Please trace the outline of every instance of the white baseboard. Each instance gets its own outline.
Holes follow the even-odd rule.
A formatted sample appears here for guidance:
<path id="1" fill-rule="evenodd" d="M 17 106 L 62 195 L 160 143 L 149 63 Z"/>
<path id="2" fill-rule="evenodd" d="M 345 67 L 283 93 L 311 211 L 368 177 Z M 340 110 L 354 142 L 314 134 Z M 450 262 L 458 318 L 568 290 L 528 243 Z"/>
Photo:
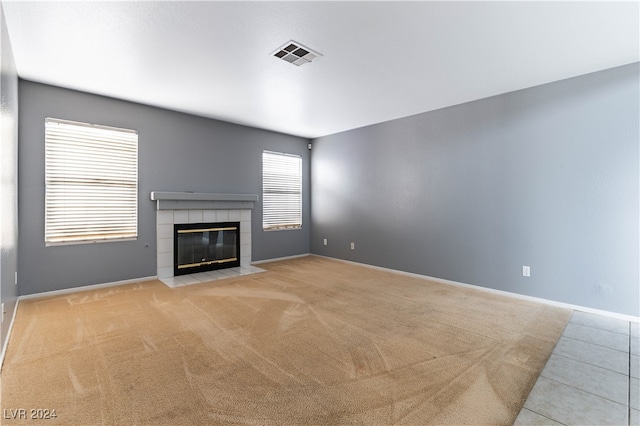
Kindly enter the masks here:
<path id="1" fill-rule="evenodd" d="M 12 333 L 12 329 L 14 324 L 17 313 L 20 300 L 18 297 L 16 301 L 10 323 L 7 331 L 7 335 L 5 340 L 3 344 L 2 351 L 0 354 L 0 373 L 2 369 L 8 344 Z"/>
<path id="2" fill-rule="evenodd" d="M 150 276 L 139 278 L 98 284 L 79 287 L 64 289 L 19 296 L 18 300 L 24 300 L 41 298 L 66 294 L 97 289 L 117 286 L 139 282 L 149 281 L 157 279 L 157 276 Z"/>
<path id="3" fill-rule="evenodd" d="M 274 262 L 278 261 L 287 260 L 304 257 L 306 257 L 312 255 L 309 253 L 305 253 L 307 254 L 303 254 L 276 258 L 261 260 L 252 262 L 252 265 L 256 265 L 266 263 Z"/>
<path id="4" fill-rule="evenodd" d="M 504 296 L 541 303 L 553 306 L 576 310 L 626 321 L 640 323 L 640 317 L 602 310 L 541 298 L 500 290 L 483 287 L 429 276 L 392 269 L 336 258 L 312 254 L 314 256 L 322 257 L 377 270 L 395 273 L 402 275 L 414 277 L 449 285 L 474 289 Z"/>

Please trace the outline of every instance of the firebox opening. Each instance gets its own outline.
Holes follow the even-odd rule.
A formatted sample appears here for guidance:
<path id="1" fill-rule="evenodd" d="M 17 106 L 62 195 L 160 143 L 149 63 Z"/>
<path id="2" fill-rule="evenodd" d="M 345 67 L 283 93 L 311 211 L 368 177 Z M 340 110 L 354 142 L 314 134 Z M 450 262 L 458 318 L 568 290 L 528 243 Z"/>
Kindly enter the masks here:
<path id="1" fill-rule="evenodd" d="M 240 266 L 240 222 L 220 222 L 218 223 L 174 224 L 174 276 Z"/>

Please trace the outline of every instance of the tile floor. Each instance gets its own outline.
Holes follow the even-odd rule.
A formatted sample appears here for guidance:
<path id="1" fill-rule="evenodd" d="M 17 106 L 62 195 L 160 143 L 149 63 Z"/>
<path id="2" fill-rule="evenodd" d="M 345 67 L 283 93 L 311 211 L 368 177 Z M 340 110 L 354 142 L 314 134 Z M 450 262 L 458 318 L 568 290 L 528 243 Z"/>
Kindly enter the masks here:
<path id="1" fill-rule="evenodd" d="M 184 275 L 160 279 L 164 284 L 172 288 L 201 283 L 213 281 L 221 279 L 241 276 L 263 272 L 266 270 L 253 266 L 240 266 L 242 267 L 237 267 L 186 275 Z"/>
<path id="2" fill-rule="evenodd" d="M 517 418 L 515 425 L 640 425 L 639 329 L 640 324 L 578 311 L 574 311 L 570 320 Z"/>

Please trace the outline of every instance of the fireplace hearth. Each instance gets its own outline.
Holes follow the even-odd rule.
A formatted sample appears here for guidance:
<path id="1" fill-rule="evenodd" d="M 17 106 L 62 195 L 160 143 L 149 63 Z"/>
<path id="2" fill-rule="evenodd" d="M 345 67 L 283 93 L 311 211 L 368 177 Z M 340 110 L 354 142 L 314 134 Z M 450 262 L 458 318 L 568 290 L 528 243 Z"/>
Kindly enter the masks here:
<path id="1" fill-rule="evenodd" d="M 240 266 L 240 222 L 218 222 L 214 223 L 202 223 L 174 224 L 174 276 Z"/>

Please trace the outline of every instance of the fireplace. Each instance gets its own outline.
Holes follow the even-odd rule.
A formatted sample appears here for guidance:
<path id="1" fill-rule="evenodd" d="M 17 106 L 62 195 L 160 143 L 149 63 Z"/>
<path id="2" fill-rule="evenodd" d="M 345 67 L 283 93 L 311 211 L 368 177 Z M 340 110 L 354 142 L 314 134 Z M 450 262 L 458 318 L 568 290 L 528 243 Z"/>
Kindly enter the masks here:
<path id="1" fill-rule="evenodd" d="M 191 224 L 236 222 L 240 223 L 236 241 L 240 251 L 240 268 L 251 268 L 251 244 L 252 240 L 251 229 L 251 213 L 258 196 L 253 194 L 230 194 L 186 192 L 167 192 L 153 191 L 150 195 L 151 200 L 156 201 L 156 226 L 157 270 L 158 279 L 171 286 L 177 282 L 182 282 L 193 276 L 183 271 L 179 278 L 175 278 L 175 225 Z M 226 268 L 220 271 L 208 271 L 201 274 L 217 275 L 227 273 L 236 268 Z"/>
<path id="2" fill-rule="evenodd" d="M 240 222 L 217 222 L 213 223 L 202 223 L 174 224 L 174 276 L 240 266 Z"/>

